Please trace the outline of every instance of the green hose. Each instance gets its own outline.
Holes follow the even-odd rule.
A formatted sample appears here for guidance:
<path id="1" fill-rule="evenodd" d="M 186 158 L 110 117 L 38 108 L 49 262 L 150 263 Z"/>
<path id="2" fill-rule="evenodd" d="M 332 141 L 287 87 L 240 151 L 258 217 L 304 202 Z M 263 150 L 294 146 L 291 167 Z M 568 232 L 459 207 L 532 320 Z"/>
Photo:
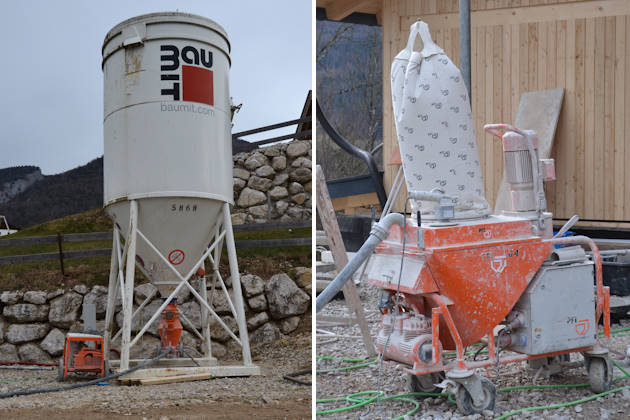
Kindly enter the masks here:
<path id="1" fill-rule="evenodd" d="M 455 404 L 452 393 L 407 393 L 384 397 L 382 391 L 368 390 L 342 397 L 315 400 L 317 404 L 344 401 L 352 404 L 348 406 L 326 410 L 317 411 L 316 415 L 333 414 L 353 410 L 375 402 L 380 397 L 380 401 L 403 401 L 413 403 L 415 408 L 401 416 L 395 417 L 394 420 L 399 420 L 416 413 L 420 407 L 419 402 L 408 397 L 443 397 L 448 398 L 449 402 Z M 609 390 L 599 394 L 595 394 L 584 398 L 568 402 L 543 406 L 526 407 L 503 414 L 494 420 L 502 420 L 525 411 L 534 411 L 567 407 L 591 401 L 598 398 L 630 388 L 630 385 Z M 528 390 L 565 389 L 587 388 L 591 385 L 586 384 L 542 385 L 530 385 L 509 387 L 498 389 L 499 393 Z M 377 358 L 357 359 L 342 358 L 342 362 L 353 363 L 358 363 L 351 366 L 315 371 L 319 373 L 356 369 L 368 366 L 377 362 Z M 613 383 L 630 377 L 630 373 L 612 358 L 611 362 L 625 375 L 613 379 Z M 329 361 L 336 360 L 329 356 L 319 356 L 315 358 Z M 610 331 L 612 332 L 630 331 L 630 327 Z M 367 395 L 373 395 L 367 398 L 360 398 Z"/>
<path id="2" fill-rule="evenodd" d="M 316 373 L 326 373 L 330 372 L 343 371 L 357 369 L 369 366 L 378 363 L 376 356 L 372 358 L 359 359 L 347 358 L 342 358 L 341 361 L 347 363 L 353 363 L 352 365 L 343 367 L 327 369 L 322 369 L 316 370 Z M 326 360 L 334 360 L 334 358 L 329 356 L 316 356 L 317 359 Z"/>
<path id="3" fill-rule="evenodd" d="M 413 415 L 420 409 L 420 403 L 416 400 L 409 398 L 410 397 L 445 397 L 452 396 L 452 394 L 444 393 L 410 393 L 402 394 L 386 397 L 384 397 L 382 391 L 364 391 L 357 393 L 351 394 L 345 397 L 330 398 L 316 401 L 318 403 L 345 401 L 355 404 L 349 406 L 333 409 L 320 411 L 316 412 L 317 415 L 332 414 L 353 410 L 377 401 L 377 399 L 380 395 L 380 401 L 405 401 L 413 404 L 414 408 L 410 411 L 400 416 L 394 418 L 393 420 L 397 420 L 404 419 L 404 417 Z M 358 398 L 367 395 L 374 395 L 367 398 Z"/>
<path id="4" fill-rule="evenodd" d="M 349 402 L 354 404 L 348 406 L 327 410 L 317 411 L 315 415 L 333 414 L 352 410 L 377 401 L 378 391 L 370 390 L 357 393 L 342 397 L 315 400 L 317 404 L 323 403 L 345 401 Z M 630 389 L 630 385 L 619 387 L 599 394 L 595 394 L 578 400 L 545 406 L 526 407 L 506 413 L 494 419 L 497 420 L 502 420 L 525 411 L 534 411 L 567 407 L 591 401 L 600 397 L 626 389 Z M 419 403 L 406 397 L 442 397 L 447 398 L 451 403 L 455 403 L 452 393 L 409 393 L 379 398 L 382 401 L 410 401 L 417 405 L 413 410 L 395 419 L 401 419 L 407 416 L 413 415 L 419 408 Z M 523 390 L 548 389 L 566 389 L 585 388 L 591 386 L 588 384 L 570 384 L 568 385 L 539 385 L 510 387 L 497 390 L 500 393 Z M 357 398 L 366 395 L 374 395 L 365 399 Z M 616 380 L 625 379 L 625 377 L 621 377 Z"/>
<path id="5" fill-rule="evenodd" d="M 368 390 L 341 397 L 315 400 L 317 404 L 322 403 L 345 401 L 352 405 L 333 409 L 317 411 L 316 415 L 333 414 L 353 410 L 375 402 L 380 397 L 380 401 L 404 401 L 414 404 L 414 408 L 406 414 L 393 418 L 399 420 L 416 413 L 420 407 L 419 402 L 408 397 L 447 397 L 450 403 L 455 403 L 452 393 L 407 393 L 384 397 L 382 391 Z M 503 414 L 494 420 L 502 420 L 525 411 L 534 411 L 567 407 L 591 401 L 600 397 L 627 389 L 630 389 L 630 385 L 609 390 L 599 394 L 595 394 L 578 400 L 545 406 L 526 407 Z M 568 384 L 564 385 L 537 385 L 508 387 L 499 389 L 496 391 L 500 393 L 527 390 L 566 389 L 588 388 L 590 384 Z M 316 373 L 324 373 L 362 368 L 377 363 L 377 357 L 361 359 L 341 358 L 342 362 L 355 364 L 349 366 L 329 369 L 317 370 Z M 630 377 L 630 373 L 623 368 L 617 361 L 611 359 L 612 363 L 626 376 L 614 378 L 613 383 Z M 611 330 L 611 337 L 626 335 L 625 331 L 630 331 L 630 327 Z M 329 356 L 316 356 L 317 359 L 332 361 L 336 358 Z M 453 352 L 444 352 L 444 355 L 456 354 Z M 474 350 L 465 354 L 467 355 L 474 354 Z M 367 398 L 360 398 L 367 395 L 373 395 Z M 487 353 L 487 349 L 479 353 Z M 603 331 L 600 331 L 599 335 L 603 335 Z"/>
<path id="6" fill-rule="evenodd" d="M 630 389 L 630 385 L 609 390 L 599 394 L 595 394 L 581 399 L 568 402 L 564 403 L 554 404 L 546 406 L 541 406 L 527 407 L 512 411 L 504 414 L 499 417 L 495 418 L 495 420 L 502 420 L 514 415 L 519 414 L 525 411 L 532 411 L 561 408 L 575 405 L 591 401 L 598 398 L 627 389 Z"/>

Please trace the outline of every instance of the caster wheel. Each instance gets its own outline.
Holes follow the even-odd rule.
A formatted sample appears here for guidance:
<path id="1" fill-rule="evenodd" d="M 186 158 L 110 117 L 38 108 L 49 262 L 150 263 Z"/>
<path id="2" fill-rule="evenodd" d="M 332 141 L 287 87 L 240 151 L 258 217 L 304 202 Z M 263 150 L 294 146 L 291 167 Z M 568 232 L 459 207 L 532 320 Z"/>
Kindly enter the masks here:
<path id="1" fill-rule="evenodd" d="M 592 358 L 586 363 L 589 380 L 591 390 L 597 394 L 607 391 L 611 388 L 613 376 L 607 360 L 600 358 Z"/>
<path id="2" fill-rule="evenodd" d="M 471 396 L 464 386 L 460 385 L 458 388 L 456 395 L 456 400 L 457 406 L 460 412 L 465 415 L 480 414 L 485 410 L 494 410 L 496 397 L 496 387 L 486 378 L 480 378 L 484 397 L 483 400 L 479 405 L 475 404 Z"/>
<path id="3" fill-rule="evenodd" d="M 440 393 L 442 389 L 433 385 L 440 383 L 444 380 L 445 376 L 444 372 L 435 372 L 430 374 L 420 375 L 416 375 L 408 374 L 408 388 L 411 392 L 434 393 Z M 424 397 L 416 397 L 421 399 Z"/>
<path id="4" fill-rule="evenodd" d="M 60 358 L 58 362 L 57 377 L 57 381 L 59 382 L 63 382 L 65 379 L 64 375 L 64 371 L 63 358 Z"/>

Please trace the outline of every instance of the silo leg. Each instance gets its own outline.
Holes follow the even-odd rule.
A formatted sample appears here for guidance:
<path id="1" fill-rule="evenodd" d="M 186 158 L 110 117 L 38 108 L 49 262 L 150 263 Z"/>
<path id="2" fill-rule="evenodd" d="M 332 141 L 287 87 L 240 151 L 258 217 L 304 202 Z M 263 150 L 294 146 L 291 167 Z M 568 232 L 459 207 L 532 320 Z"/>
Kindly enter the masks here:
<path id="1" fill-rule="evenodd" d="M 238 267 L 236 251 L 231 221 L 229 204 L 224 202 L 223 209 L 223 215 L 226 243 L 231 275 L 234 302 L 237 315 L 237 322 L 239 329 L 239 334 L 242 347 L 243 361 L 245 365 L 251 365 L 252 363 L 246 322 L 244 310 L 244 305 L 241 288 L 240 277 Z"/>
<path id="2" fill-rule="evenodd" d="M 113 240 L 108 289 L 108 294 L 106 314 L 105 320 L 104 337 L 103 349 L 105 361 L 109 362 L 110 358 L 111 338 L 111 328 L 115 310 L 116 294 L 116 290 L 118 270 L 118 250 L 116 244 L 116 238 L 117 228 L 114 224 Z"/>
<path id="3" fill-rule="evenodd" d="M 131 329 L 134 279 L 135 269 L 136 249 L 138 210 L 136 200 L 130 201 L 130 220 L 129 225 L 130 227 L 128 240 L 128 248 L 126 260 L 125 287 L 123 305 L 123 323 L 122 334 L 121 355 L 120 370 L 126 370 L 129 368 L 130 354 Z"/>
<path id="4" fill-rule="evenodd" d="M 209 326 L 209 314 L 208 310 L 204 305 L 200 305 L 201 315 L 202 334 L 203 338 L 202 348 L 204 355 L 208 358 L 212 356 Z M 207 291 L 206 274 L 205 274 L 199 278 L 200 289 L 199 293 L 204 300 L 208 301 Z M 205 272 L 205 264 L 202 263 L 202 267 Z"/>

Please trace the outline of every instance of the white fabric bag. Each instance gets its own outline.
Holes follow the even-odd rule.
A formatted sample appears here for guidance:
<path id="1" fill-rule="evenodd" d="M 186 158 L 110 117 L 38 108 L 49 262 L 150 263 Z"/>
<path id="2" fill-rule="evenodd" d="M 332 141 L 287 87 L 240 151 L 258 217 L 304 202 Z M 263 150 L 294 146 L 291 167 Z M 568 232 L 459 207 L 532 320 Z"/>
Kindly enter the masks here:
<path id="1" fill-rule="evenodd" d="M 445 54 L 443 50 L 432 41 L 427 23 L 419 21 L 411 25 L 408 44 L 394 59 L 391 70 L 391 81 L 394 116 L 406 184 L 409 191 L 430 191 L 436 188 L 456 198 L 455 219 L 480 217 L 489 214 L 490 210 L 484 195 L 483 179 L 477 150 L 469 98 L 460 71 Z M 421 209 L 423 217 L 434 220 L 433 208 L 436 203 L 426 201 L 416 202 L 411 199 L 413 212 Z M 412 51 L 417 35 L 421 38 L 423 48 L 421 52 Z"/>

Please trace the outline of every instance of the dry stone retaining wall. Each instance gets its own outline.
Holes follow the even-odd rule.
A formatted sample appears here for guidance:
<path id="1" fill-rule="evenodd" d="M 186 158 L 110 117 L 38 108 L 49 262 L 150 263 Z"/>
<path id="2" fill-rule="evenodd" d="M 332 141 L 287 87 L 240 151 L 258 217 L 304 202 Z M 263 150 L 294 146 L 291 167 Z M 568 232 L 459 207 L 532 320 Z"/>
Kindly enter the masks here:
<path id="1" fill-rule="evenodd" d="M 83 303 L 94 303 L 96 308 L 98 333 L 103 333 L 107 298 L 107 287 L 95 286 L 90 289 L 82 284 L 70 290 L 42 291 L 5 291 L 0 294 L 0 361 L 54 362 L 61 355 L 66 332 L 83 332 L 81 317 Z M 310 315 L 311 299 L 311 269 L 298 266 L 291 277 L 285 273 L 279 273 L 265 280 L 255 275 L 245 273 L 241 277 L 249 335 L 251 344 L 275 341 L 296 330 Z M 185 288 L 177 297 L 180 310 L 192 324 L 182 321 L 184 329 L 181 340 L 184 345 L 201 351 L 200 342 L 192 330 L 201 326 L 200 305 L 192 296 L 189 290 Z M 132 322 L 132 331 L 136 334 L 163 302 L 152 284 L 141 284 L 134 288 L 134 311 L 150 295 L 155 293 L 154 297 Z M 208 301 L 226 324 L 238 335 L 238 330 L 228 302 L 219 285 L 212 287 L 212 281 L 208 280 Z M 140 344 L 132 348 L 132 357 L 149 357 L 155 353 L 159 340 L 158 329 L 159 317 L 143 337 Z M 224 329 L 216 322 L 211 324 L 212 347 L 213 355 L 220 358 L 236 345 Z M 118 330 L 122 324 L 121 305 L 117 305 L 113 332 Z M 227 278 L 226 285 L 231 296 L 231 280 Z M 190 283 L 198 290 L 198 281 L 194 280 Z M 112 347 L 117 347 L 121 341 L 117 340 Z"/>
<path id="2" fill-rule="evenodd" d="M 312 140 L 295 140 L 288 143 L 284 143 L 258 149 L 251 152 L 238 153 L 233 156 L 234 206 L 232 210 L 232 224 L 261 223 L 272 221 L 283 222 L 311 220 L 312 158 Z"/>

